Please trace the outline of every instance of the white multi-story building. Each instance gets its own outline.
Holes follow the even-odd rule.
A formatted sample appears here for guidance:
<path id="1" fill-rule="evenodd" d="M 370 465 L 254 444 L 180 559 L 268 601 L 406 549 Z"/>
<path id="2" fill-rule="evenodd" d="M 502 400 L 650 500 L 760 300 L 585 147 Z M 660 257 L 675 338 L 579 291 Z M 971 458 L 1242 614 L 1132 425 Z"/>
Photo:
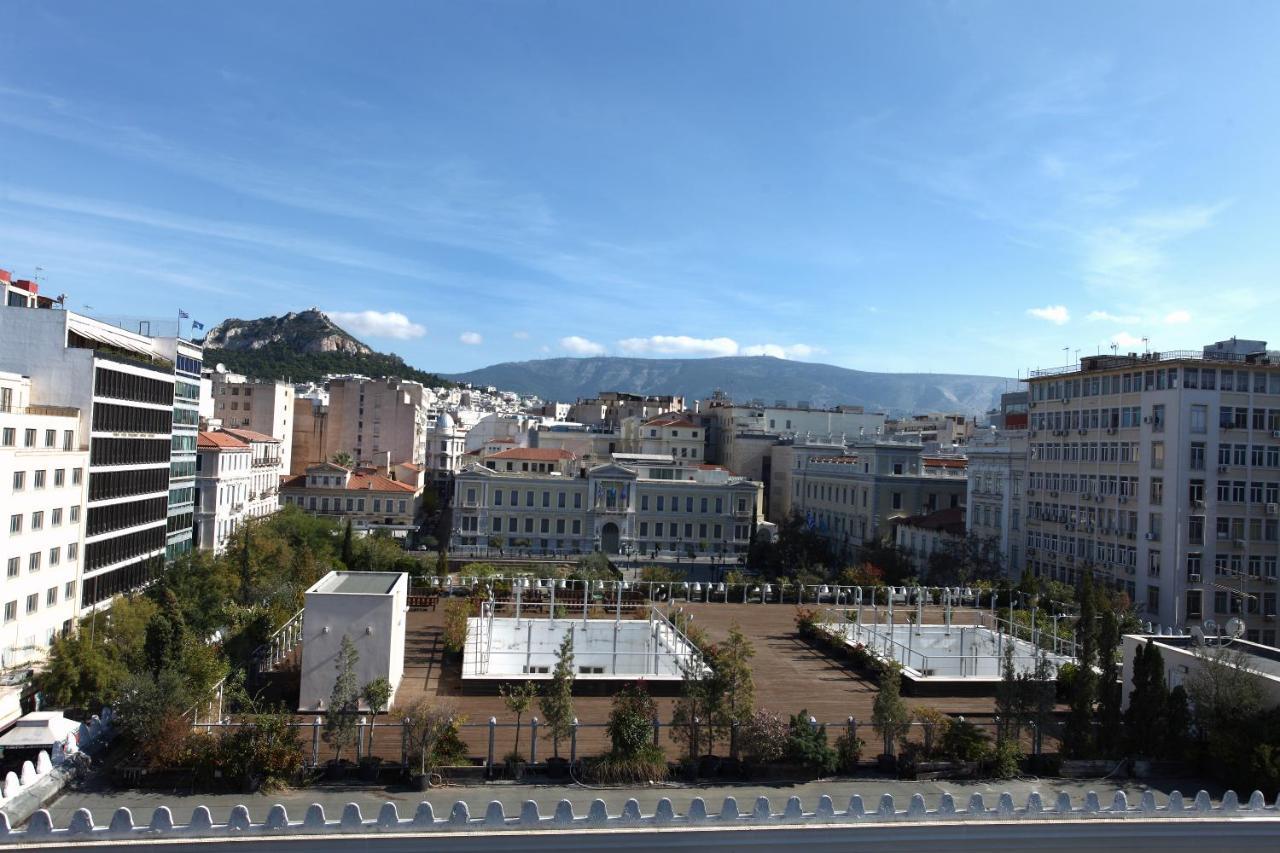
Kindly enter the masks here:
<path id="1" fill-rule="evenodd" d="M 667 455 L 615 454 L 613 461 L 584 470 L 560 466 L 561 459 L 501 471 L 497 461 L 473 465 L 457 476 L 455 489 L 453 547 L 459 549 L 507 548 L 541 553 L 587 553 L 715 556 L 745 554 L 760 518 L 761 484 L 734 476 L 719 466 L 686 464 Z"/>
<path id="2" fill-rule="evenodd" d="M 705 430 L 682 413 L 666 413 L 642 422 L 639 426 L 639 451 L 644 454 L 669 456 L 682 462 L 700 463 L 706 461 L 706 443 Z"/>
<path id="3" fill-rule="evenodd" d="M 1146 620 L 1169 626 L 1220 624 L 1235 614 L 1247 621 L 1249 638 L 1271 645 L 1276 644 L 1277 561 L 1280 550 L 1280 353 L 1267 351 L 1265 342 L 1232 339 L 1191 351 L 1089 356 L 1073 367 L 1034 371 L 1030 377 L 1030 455 L 1027 486 L 1027 562 L 1036 574 L 1072 583 L 1087 569 L 1128 593 Z"/>
<path id="4" fill-rule="evenodd" d="M 977 431 L 966 447 L 968 480 L 966 528 L 970 535 L 996 543 L 1004 562 L 1006 577 L 1015 581 L 1021 578 L 1025 553 L 1023 541 L 1028 457 L 1028 443 L 1026 430 L 1006 430 L 985 429 Z"/>
<path id="5" fill-rule="evenodd" d="M 962 506 L 966 493 L 966 459 L 956 456 L 924 455 L 922 444 L 909 440 L 884 438 L 857 442 L 842 455 L 796 455 L 790 475 L 792 512 L 799 512 L 809 525 L 829 540 L 835 551 L 848 555 L 864 544 L 894 541 L 894 520 Z"/>
<path id="6" fill-rule="evenodd" d="M 227 541 L 245 521 L 271 514 L 279 509 L 278 489 L 285 472 L 281 455 L 281 442 L 273 437 L 249 430 L 223 429 L 199 434 L 197 472 L 196 547 L 217 552 L 224 550 Z"/>
<path id="7" fill-rule="evenodd" d="M 81 432 L 81 413 L 77 409 L 37 404 L 43 391 L 26 376 L 0 372 L 0 503 L 5 532 L 0 534 L 0 564 L 6 569 L 0 583 L 3 614 L 0 624 L 0 667 L 6 670 L 41 662 L 54 636 L 70 631 L 79 610 L 79 589 L 89 453 Z"/>
<path id="8" fill-rule="evenodd" d="M 175 417 L 180 409 L 198 417 L 198 400 L 174 393 L 177 376 L 191 376 L 198 397 L 200 365 L 193 355 L 197 347 L 167 346 L 165 341 L 68 311 L 0 306 L 0 369 L 29 375 L 45 404 L 77 408 L 80 412 L 80 435 L 87 435 L 90 451 L 86 529 L 82 556 L 81 605 L 89 608 L 149 582 L 163 570 L 167 546 L 181 547 L 190 541 L 191 505 L 194 495 L 194 445 L 182 449 L 187 494 L 170 495 Z M 182 537 L 184 518 L 188 534 Z"/>
<path id="9" fill-rule="evenodd" d="M 210 383 L 210 396 L 206 417 L 216 422 L 217 427 L 249 430 L 272 437 L 279 441 L 280 455 L 286 472 L 290 471 L 295 397 L 295 390 L 292 384 L 275 380 L 256 379 L 216 369 L 204 371 Z"/>

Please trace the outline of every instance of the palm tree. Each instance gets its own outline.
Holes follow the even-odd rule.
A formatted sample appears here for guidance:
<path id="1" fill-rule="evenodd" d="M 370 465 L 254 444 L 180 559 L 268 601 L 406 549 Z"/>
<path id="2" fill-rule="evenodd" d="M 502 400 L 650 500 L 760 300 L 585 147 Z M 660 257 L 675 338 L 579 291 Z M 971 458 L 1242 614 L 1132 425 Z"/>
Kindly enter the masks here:
<path id="1" fill-rule="evenodd" d="M 355 458 L 347 451 L 339 451 L 332 456 L 330 461 L 335 464 L 348 469 L 353 468 L 355 464 Z"/>

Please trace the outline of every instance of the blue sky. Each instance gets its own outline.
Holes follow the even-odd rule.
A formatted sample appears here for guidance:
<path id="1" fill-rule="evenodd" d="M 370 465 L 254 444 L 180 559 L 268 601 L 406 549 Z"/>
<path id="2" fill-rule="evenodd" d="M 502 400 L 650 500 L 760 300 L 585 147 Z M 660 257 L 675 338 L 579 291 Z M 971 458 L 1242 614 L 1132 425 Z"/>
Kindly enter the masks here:
<path id="1" fill-rule="evenodd" d="M 571 354 L 685 355 L 769 353 L 871 370 L 1012 374 L 1103 347 L 1185 349 L 1234 334 L 1280 341 L 1277 236 L 1280 207 L 1280 3 L 641 2 L 293 3 L 0 2 L 5 58 L 0 71 L 0 266 L 25 277 L 41 266 L 43 287 L 102 313 L 172 316 L 180 306 L 206 323 L 320 306 L 369 343 L 431 370 L 458 371 L 500 361 Z"/>

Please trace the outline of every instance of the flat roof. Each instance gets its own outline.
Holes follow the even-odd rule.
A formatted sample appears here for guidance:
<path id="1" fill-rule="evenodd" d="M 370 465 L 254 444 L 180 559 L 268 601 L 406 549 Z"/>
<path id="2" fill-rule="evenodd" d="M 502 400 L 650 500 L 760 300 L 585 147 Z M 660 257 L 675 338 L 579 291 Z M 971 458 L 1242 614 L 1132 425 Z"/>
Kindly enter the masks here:
<path id="1" fill-rule="evenodd" d="M 403 575 L 399 573 L 373 572 L 332 572 L 312 586 L 309 592 L 335 594 L 390 594 Z"/>

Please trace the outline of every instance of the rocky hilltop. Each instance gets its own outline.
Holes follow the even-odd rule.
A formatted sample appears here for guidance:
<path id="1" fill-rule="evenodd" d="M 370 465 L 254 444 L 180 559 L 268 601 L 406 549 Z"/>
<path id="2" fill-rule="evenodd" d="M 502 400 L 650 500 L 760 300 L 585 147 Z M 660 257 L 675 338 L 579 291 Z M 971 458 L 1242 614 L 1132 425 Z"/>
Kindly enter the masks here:
<path id="1" fill-rule="evenodd" d="M 266 317 L 252 320 L 228 319 L 214 327 L 205 338 L 205 347 L 239 352 L 257 350 L 277 344 L 282 345 L 299 352 L 334 352 L 358 355 L 368 355 L 374 353 L 372 349 L 336 325 L 319 309 L 313 308 L 299 312 L 291 312 L 279 317 Z"/>

